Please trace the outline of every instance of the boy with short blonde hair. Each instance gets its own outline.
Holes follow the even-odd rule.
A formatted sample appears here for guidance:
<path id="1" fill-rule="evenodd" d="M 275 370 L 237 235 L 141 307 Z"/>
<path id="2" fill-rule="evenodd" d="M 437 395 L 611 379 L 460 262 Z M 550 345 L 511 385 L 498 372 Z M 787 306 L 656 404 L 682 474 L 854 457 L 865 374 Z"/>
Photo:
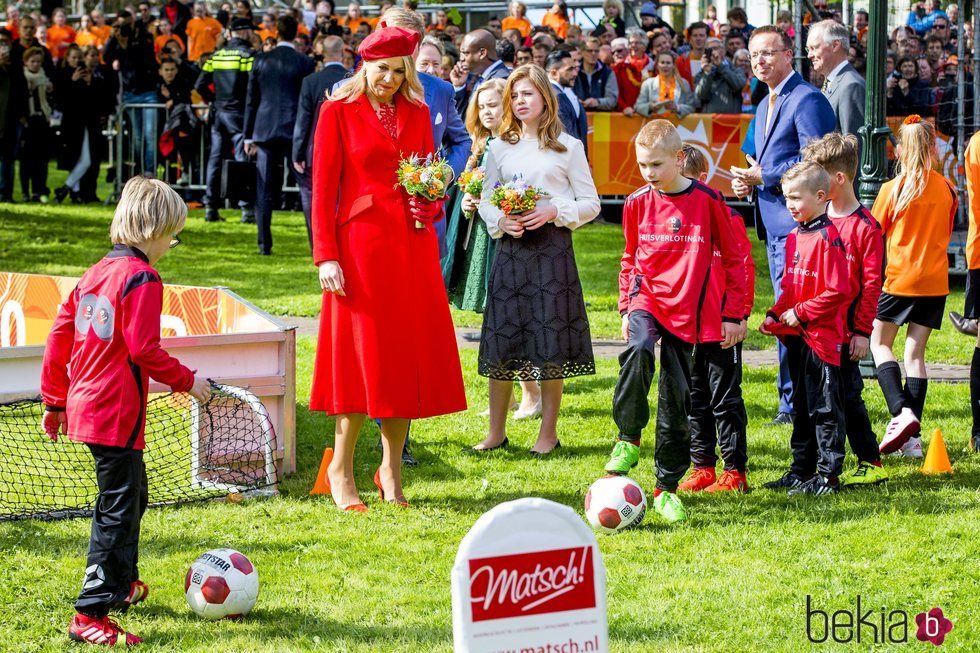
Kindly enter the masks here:
<path id="1" fill-rule="evenodd" d="M 628 345 L 620 357 L 621 371 L 613 397 L 613 416 L 620 433 L 605 471 L 624 475 L 638 463 L 641 433 L 649 421 L 648 395 L 655 369 L 655 345 L 659 340 L 661 371 L 659 380 L 655 453 L 657 483 L 653 501 L 654 509 L 670 523 L 686 520 L 686 511 L 676 495 L 677 485 L 691 463 L 689 416 L 691 400 L 691 357 L 694 344 L 701 341 L 703 325 L 712 324 L 722 335 L 722 348 L 732 347 L 741 339 L 739 326 L 744 312 L 744 269 L 726 204 L 719 193 L 682 175 L 683 144 L 675 127 L 667 120 L 653 120 L 645 125 L 635 139 L 637 162 L 647 185 L 632 194 L 623 207 L 623 226 L 626 244 L 621 263 L 619 308 L 623 317 L 622 334 Z M 726 307 L 704 303 L 715 248 L 720 250 L 725 279 Z"/>
<path id="2" fill-rule="evenodd" d="M 78 284 L 61 306 L 48 337 L 42 369 L 41 392 L 45 410 L 41 426 L 54 442 L 60 433 L 88 446 L 94 458 L 99 492 L 95 506 L 84 582 L 69 629 L 70 639 L 84 643 L 129 646 L 142 640 L 120 628 L 108 615 L 110 610 L 125 610 L 148 597 L 149 587 L 138 577 L 137 560 L 140 521 L 147 504 L 147 478 L 142 456 L 149 377 L 171 387 L 174 392 L 189 392 L 202 402 L 210 396 L 209 384 L 164 351 L 160 343 L 160 320 L 164 287 L 153 266 L 171 248 L 180 243 L 177 237 L 186 220 L 186 207 L 178 195 L 162 181 L 135 176 L 124 187 L 109 231 L 114 248 L 83 275 Z"/>
<path id="3" fill-rule="evenodd" d="M 840 364 L 847 306 L 851 297 L 851 282 L 842 239 L 825 212 L 830 183 L 829 173 L 812 161 L 802 161 L 791 168 L 782 176 L 781 183 L 789 212 L 798 225 L 786 238 L 786 268 L 781 284 L 781 294 L 759 329 L 763 334 L 778 336 L 786 347 L 793 384 L 792 405 L 795 412 L 791 440 L 793 460 L 789 471 L 777 480 L 764 485 L 770 489 L 788 489 L 790 494 L 808 494 L 820 496 L 837 492 L 844 455 L 844 426 L 840 390 Z"/>
<path id="4" fill-rule="evenodd" d="M 842 486 L 878 484 L 887 481 L 888 476 L 882 466 L 877 441 L 862 395 L 864 385 L 858 363 L 868 354 L 872 329 L 882 288 L 884 244 L 881 228 L 874 216 L 855 197 L 853 181 L 858 167 L 858 142 L 855 136 L 833 132 L 807 144 L 802 150 L 803 159 L 820 165 L 830 175 L 827 214 L 843 240 L 852 286 L 852 297 L 847 312 L 846 330 L 840 360 L 842 399 L 846 436 L 858 461 L 857 468 L 841 480 Z"/>

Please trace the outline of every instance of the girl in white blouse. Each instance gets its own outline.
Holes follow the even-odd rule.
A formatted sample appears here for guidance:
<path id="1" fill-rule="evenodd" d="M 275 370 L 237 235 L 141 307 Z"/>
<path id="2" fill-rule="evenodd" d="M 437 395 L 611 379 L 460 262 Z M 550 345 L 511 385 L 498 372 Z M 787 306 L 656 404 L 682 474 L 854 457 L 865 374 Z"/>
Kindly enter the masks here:
<path id="1" fill-rule="evenodd" d="M 514 379 L 541 382 L 542 422 L 532 454 L 546 455 L 559 446 L 557 424 L 564 378 L 595 373 L 590 331 L 572 246 L 571 231 L 595 218 L 601 207 L 582 142 L 563 132 L 558 116 L 557 100 L 548 77 L 541 68 L 528 64 L 515 70 L 508 79 L 504 94 L 504 112 L 499 138 L 489 143 L 483 194 L 479 209 L 491 237 L 499 240 L 490 280 L 479 354 L 479 373 L 490 378 L 490 433 L 474 450 L 487 451 L 508 445 L 505 421 Z M 521 174 L 527 183 L 543 191 L 535 209 L 520 215 L 506 215 L 491 204 L 490 197 L 497 182 L 504 183 Z"/>

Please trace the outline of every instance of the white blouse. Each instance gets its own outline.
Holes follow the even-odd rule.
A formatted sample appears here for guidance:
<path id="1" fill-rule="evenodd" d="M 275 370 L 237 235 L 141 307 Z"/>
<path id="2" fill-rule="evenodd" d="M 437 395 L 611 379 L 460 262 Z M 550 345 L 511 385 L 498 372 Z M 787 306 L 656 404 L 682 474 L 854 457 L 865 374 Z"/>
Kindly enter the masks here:
<path id="1" fill-rule="evenodd" d="M 575 229 L 592 220 L 598 215 L 600 208 L 599 199 L 582 143 L 574 137 L 562 132 L 558 140 L 568 149 L 563 154 L 550 149 L 539 149 L 537 138 L 523 138 L 513 145 L 501 139 L 494 139 L 489 143 L 485 167 L 485 177 L 479 212 L 492 238 L 501 238 L 505 233 L 497 226 L 503 212 L 489 202 L 496 182 L 506 183 L 515 175 L 522 175 L 528 184 L 542 189 L 548 197 L 539 200 L 538 204 L 543 207 L 549 203 L 557 207 L 558 213 L 554 222 L 557 226 Z"/>

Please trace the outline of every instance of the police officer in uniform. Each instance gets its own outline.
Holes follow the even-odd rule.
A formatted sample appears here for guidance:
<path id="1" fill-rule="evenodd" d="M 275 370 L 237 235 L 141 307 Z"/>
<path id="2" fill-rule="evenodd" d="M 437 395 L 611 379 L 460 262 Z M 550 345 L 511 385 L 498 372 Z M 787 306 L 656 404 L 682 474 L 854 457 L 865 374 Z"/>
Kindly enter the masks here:
<path id="1" fill-rule="evenodd" d="M 244 149 L 244 118 L 249 74 L 252 68 L 254 53 L 250 39 L 254 25 L 246 18 L 233 18 L 231 25 L 231 39 L 205 62 L 195 88 L 205 99 L 211 102 L 210 118 L 211 126 L 210 153 L 206 170 L 205 220 L 211 222 L 222 220 L 219 213 L 222 160 L 229 158 L 229 150 L 236 160 L 243 161 L 247 159 Z M 242 222 L 254 223 L 254 213 L 251 203 L 242 206 Z M 209 90 L 213 81 L 214 91 Z"/>

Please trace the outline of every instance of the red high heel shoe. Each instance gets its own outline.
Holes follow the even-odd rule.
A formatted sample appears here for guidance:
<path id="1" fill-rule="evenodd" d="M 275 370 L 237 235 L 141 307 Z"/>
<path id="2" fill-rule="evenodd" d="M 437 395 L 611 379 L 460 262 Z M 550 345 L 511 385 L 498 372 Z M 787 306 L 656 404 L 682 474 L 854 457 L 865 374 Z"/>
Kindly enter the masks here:
<path id="1" fill-rule="evenodd" d="M 353 503 L 342 507 L 334 501 L 336 507 L 346 512 L 353 512 L 364 513 L 368 511 L 367 506 L 362 502 Z M 331 487 L 328 474 L 324 473 L 323 477 L 325 484 L 327 494 L 330 494 Z"/>
<path id="2" fill-rule="evenodd" d="M 385 497 L 384 490 L 381 484 L 380 477 L 380 467 L 374 475 L 374 482 L 379 491 L 381 502 L 386 502 Z M 405 508 L 409 505 L 407 501 L 398 501 L 394 499 L 386 501 L 392 503 L 400 507 Z"/>

